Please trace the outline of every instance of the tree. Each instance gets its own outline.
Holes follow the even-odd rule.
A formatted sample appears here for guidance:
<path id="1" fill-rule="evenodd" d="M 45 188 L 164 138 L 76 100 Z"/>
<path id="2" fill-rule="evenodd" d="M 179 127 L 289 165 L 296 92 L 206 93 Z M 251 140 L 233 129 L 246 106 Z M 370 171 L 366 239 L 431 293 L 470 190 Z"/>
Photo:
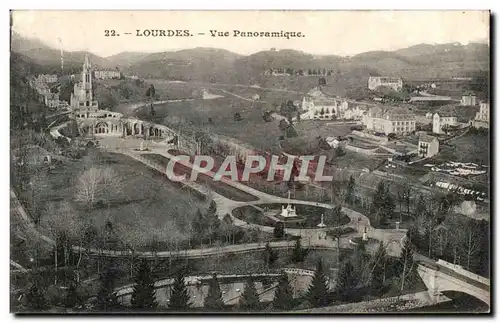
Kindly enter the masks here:
<path id="1" fill-rule="evenodd" d="M 245 310 L 259 310 L 261 307 L 259 296 L 256 289 L 254 282 L 249 278 L 246 283 L 245 288 L 242 294 L 239 304 L 239 308 Z"/>
<path id="2" fill-rule="evenodd" d="M 414 217 L 416 220 L 417 228 L 421 229 L 423 228 L 426 210 L 426 202 L 423 195 L 420 195 L 418 199 L 417 200 L 414 210 Z"/>
<path id="3" fill-rule="evenodd" d="M 282 222 L 276 222 L 274 228 L 273 232 L 273 236 L 278 239 L 283 238 L 285 233 L 284 228 L 284 223 Z"/>
<path id="4" fill-rule="evenodd" d="M 47 300 L 45 297 L 45 292 L 42 287 L 40 278 L 34 276 L 33 281 L 28 291 L 25 296 L 25 303 L 26 307 L 30 310 L 36 311 L 40 311 L 50 308 Z"/>
<path id="5" fill-rule="evenodd" d="M 326 306 L 328 301 L 327 296 L 328 291 L 327 288 L 327 283 L 324 270 L 322 261 L 320 259 L 317 264 L 315 272 L 312 280 L 308 290 L 306 294 L 306 297 L 312 306 L 317 307 Z"/>
<path id="6" fill-rule="evenodd" d="M 215 310 L 220 310 L 224 308 L 224 303 L 222 297 L 222 292 L 221 292 L 216 273 L 214 273 L 211 280 L 209 284 L 209 287 L 208 294 L 204 301 L 204 306 L 206 309 Z"/>
<path id="7" fill-rule="evenodd" d="M 273 309 L 280 310 L 288 310 L 292 309 L 294 305 L 293 292 L 289 282 L 287 274 L 283 272 L 278 280 L 278 285 L 275 290 L 273 302 L 272 303 Z"/>
<path id="8" fill-rule="evenodd" d="M 286 134 L 287 138 L 293 138 L 298 136 L 298 134 L 294 127 L 293 126 L 289 126 L 286 130 Z"/>
<path id="9" fill-rule="evenodd" d="M 78 178 L 76 184 L 76 188 L 75 199 L 80 202 L 86 205 L 91 210 L 96 202 L 100 201 L 106 203 L 110 202 L 111 197 L 121 193 L 123 184 L 117 173 L 110 167 L 103 168 L 101 167 L 91 167 L 91 168 L 82 172 Z"/>
<path id="10" fill-rule="evenodd" d="M 145 96 L 151 99 L 151 100 L 155 98 L 156 94 L 155 88 L 153 84 L 150 84 L 150 85 L 145 94 Z"/>
<path id="11" fill-rule="evenodd" d="M 352 299 L 355 293 L 355 290 L 357 286 L 357 280 L 354 268 L 351 262 L 348 261 L 342 265 L 339 270 L 337 286 L 336 291 L 339 297 L 343 301 L 348 301 Z"/>
<path id="12" fill-rule="evenodd" d="M 268 241 L 265 246 L 264 255 L 265 261 L 268 266 L 272 266 L 278 258 L 278 256 L 277 252 L 272 249 Z"/>
<path id="13" fill-rule="evenodd" d="M 77 290 L 77 286 L 76 282 L 72 282 L 69 286 L 67 292 L 64 304 L 65 304 L 65 307 L 71 308 L 75 307 L 81 303 L 81 299 L 79 295 Z"/>
<path id="14" fill-rule="evenodd" d="M 322 78 L 319 78 L 318 85 L 321 86 L 326 85 L 326 81 L 324 77 L 320 77 Z"/>
<path id="15" fill-rule="evenodd" d="M 100 288 L 97 295 L 97 308 L 102 311 L 106 312 L 115 310 L 119 305 L 117 297 L 114 291 L 117 274 L 116 269 L 111 266 L 109 266 L 105 272 L 100 275 Z"/>
<path id="16" fill-rule="evenodd" d="M 462 234 L 460 234 L 461 240 L 461 250 L 464 255 L 465 260 L 464 264 L 466 269 L 470 271 L 478 262 L 477 256 L 481 250 L 483 235 L 480 226 L 479 222 L 475 220 L 470 220 L 467 224 L 462 230 Z"/>
<path id="17" fill-rule="evenodd" d="M 411 285 L 415 281 L 416 273 L 416 264 L 413 258 L 413 246 L 410 239 L 406 238 L 402 250 L 401 254 L 399 258 L 399 262 L 400 282 L 401 282 L 400 289 L 402 292 L 406 286 Z"/>
<path id="18" fill-rule="evenodd" d="M 355 181 L 352 175 L 351 175 L 348 182 L 346 189 L 345 198 L 345 202 L 350 205 L 352 205 L 354 201 L 355 195 L 355 190 L 356 186 Z"/>
<path id="19" fill-rule="evenodd" d="M 284 132 L 287 130 L 290 125 L 289 124 L 285 119 L 281 119 L 278 125 L 279 129 Z"/>
<path id="20" fill-rule="evenodd" d="M 183 272 L 179 271 L 176 276 L 173 286 L 169 304 L 169 308 L 179 311 L 183 311 L 187 309 L 191 306 L 190 297 L 187 288 L 185 284 L 185 280 Z"/>
<path id="21" fill-rule="evenodd" d="M 136 310 L 153 310 L 157 308 L 158 304 L 156 300 L 154 285 L 154 280 L 151 274 L 151 269 L 148 261 L 143 259 L 140 263 L 139 268 L 134 278 L 135 286 L 134 284 L 131 302 L 132 307 Z"/>
<path id="22" fill-rule="evenodd" d="M 301 243 L 301 238 L 297 239 L 292 252 L 291 260 L 294 262 L 301 262 L 304 260 L 307 253 L 307 250 L 302 248 Z"/>
<path id="23" fill-rule="evenodd" d="M 384 284 L 386 279 L 386 275 L 387 255 L 386 249 L 382 241 L 381 241 L 377 250 L 373 256 L 371 260 L 371 288 L 374 290 L 379 290 Z"/>

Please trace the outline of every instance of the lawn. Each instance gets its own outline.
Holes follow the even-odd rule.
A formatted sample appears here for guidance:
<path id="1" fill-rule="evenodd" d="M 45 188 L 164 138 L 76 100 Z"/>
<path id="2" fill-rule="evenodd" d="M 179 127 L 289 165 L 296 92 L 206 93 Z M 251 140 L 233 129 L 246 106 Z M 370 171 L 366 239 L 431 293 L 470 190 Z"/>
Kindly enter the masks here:
<path id="1" fill-rule="evenodd" d="M 156 116 L 154 122 L 178 128 L 180 123 L 184 133 L 202 130 L 212 133 L 231 137 L 260 149 L 277 149 L 277 140 L 282 133 L 278 126 L 278 122 L 274 120 L 270 122 L 265 122 L 262 117 L 263 111 L 270 108 L 264 103 L 254 102 L 250 102 L 228 95 L 226 97 L 209 100 L 197 100 L 181 102 L 174 102 L 155 106 Z M 149 108 L 142 108 L 137 112 L 137 116 L 142 119 L 149 119 Z M 238 112 L 241 115 L 242 121 L 234 121 L 234 115 Z"/>
<path id="2" fill-rule="evenodd" d="M 342 213 L 340 219 L 332 215 L 332 210 L 316 206 L 302 205 L 295 205 L 297 216 L 297 218 L 289 218 L 285 220 L 286 224 L 286 228 L 317 228 L 317 226 L 321 220 L 321 215 L 324 214 L 324 222 L 327 226 L 331 227 L 344 225 L 349 223 L 350 221 L 349 217 Z M 277 221 L 275 219 L 284 220 L 279 216 L 282 204 L 263 204 L 258 206 L 258 208 L 250 206 L 244 206 L 234 210 L 233 212 L 233 216 L 248 223 L 251 223 L 274 227 Z M 272 215 L 272 217 L 265 216 L 261 210 Z"/>
<path id="3" fill-rule="evenodd" d="M 31 180 L 38 190 L 39 187 L 38 206 L 42 213 L 41 224 L 43 231 L 50 235 L 54 235 L 53 231 L 59 221 L 57 215 L 66 209 L 60 207 L 66 202 L 68 207 L 76 213 L 75 221 L 81 224 L 85 223 L 95 227 L 98 232 L 105 229 L 107 222 L 111 223 L 114 238 L 109 241 L 113 247 L 120 248 L 125 243 L 129 243 L 139 246 L 147 244 L 154 238 L 158 241 L 171 241 L 188 239 L 191 234 L 189 230 L 191 220 L 195 213 L 199 209 L 205 210 L 208 206 L 203 197 L 196 193 L 169 181 L 163 176 L 151 170 L 143 164 L 123 155 L 94 151 L 97 158 L 93 158 L 88 155 L 77 161 L 70 161 Z M 108 206 L 98 203 L 89 211 L 84 205 L 75 201 L 75 194 L 78 184 L 77 180 L 82 172 L 91 167 L 110 167 L 119 180 L 116 191 L 110 189 L 107 193 L 109 201 Z M 26 192 L 21 196 L 30 201 L 30 192 Z M 79 237 L 83 232 L 77 232 L 75 238 Z"/>
<path id="4" fill-rule="evenodd" d="M 214 181 L 208 176 L 204 174 L 198 174 L 197 183 L 207 186 L 214 191 L 230 199 L 246 202 L 258 200 L 255 196 L 246 193 L 242 191 L 224 183 L 220 181 Z M 153 161 L 157 162 L 166 167 L 170 160 L 162 155 L 154 154 L 143 154 L 142 156 Z M 174 171 L 177 175 L 181 175 L 186 174 L 188 179 L 191 173 L 191 169 L 185 166 L 181 165 L 177 163 L 174 167 Z"/>

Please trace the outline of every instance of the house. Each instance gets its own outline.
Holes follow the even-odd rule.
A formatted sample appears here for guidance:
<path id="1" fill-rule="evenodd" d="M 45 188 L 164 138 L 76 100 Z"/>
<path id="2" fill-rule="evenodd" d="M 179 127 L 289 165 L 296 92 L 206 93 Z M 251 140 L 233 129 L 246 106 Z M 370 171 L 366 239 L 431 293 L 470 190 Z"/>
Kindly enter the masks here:
<path id="1" fill-rule="evenodd" d="M 381 86 L 385 86 L 391 88 L 395 91 L 401 91 L 402 89 L 403 84 L 403 80 L 400 78 L 382 77 L 378 76 L 370 76 L 368 82 L 368 86 L 369 90 L 375 90 L 379 87 Z"/>
<path id="2" fill-rule="evenodd" d="M 366 114 L 367 108 L 365 105 L 354 102 L 347 102 L 347 100 L 337 97 L 333 97 L 326 94 L 322 91 L 320 87 L 315 87 L 309 91 L 303 99 L 301 104 L 302 112 L 301 119 L 320 119 L 329 120 L 333 118 L 340 119 L 357 120 L 361 120 L 364 114 Z"/>
<path id="3" fill-rule="evenodd" d="M 386 135 L 393 133 L 400 135 L 410 134 L 411 132 L 415 131 L 416 120 L 415 119 L 415 114 L 406 108 L 394 107 L 383 107 L 377 106 L 370 109 L 367 114 L 363 116 L 363 123 L 368 130 L 372 130 L 376 132 L 381 132 Z"/>
<path id="4" fill-rule="evenodd" d="M 429 113 L 426 113 L 425 117 L 428 119 L 432 119 L 433 114 L 431 112 L 427 112 Z"/>
<path id="5" fill-rule="evenodd" d="M 462 97 L 460 105 L 463 106 L 475 106 L 476 104 L 476 96 L 474 95 L 464 95 Z"/>
<path id="6" fill-rule="evenodd" d="M 437 155 L 439 151 L 439 140 L 435 137 L 427 135 L 423 135 L 419 137 L 418 148 L 418 155 L 425 158 L 427 157 L 431 157 Z"/>
<path id="7" fill-rule="evenodd" d="M 477 112 L 474 120 L 473 121 L 473 126 L 477 128 L 489 128 L 490 107 L 489 103 L 487 102 L 481 102 L 480 104 L 480 108 L 479 112 Z"/>
<path id="8" fill-rule="evenodd" d="M 435 113 L 433 116 L 433 125 L 432 132 L 438 134 L 443 134 L 447 128 L 448 127 L 457 125 L 457 117 L 452 115 L 451 113 Z"/>
<path id="9" fill-rule="evenodd" d="M 255 94 L 253 95 L 252 96 L 252 100 L 257 101 L 259 101 L 261 99 L 259 94 Z"/>
<path id="10" fill-rule="evenodd" d="M 47 74 L 41 74 L 37 76 L 36 82 L 45 83 L 56 83 L 58 80 L 58 76 L 54 74 L 55 75 Z"/>
<path id="11" fill-rule="evenodd" d="M 55 109 L 59 107 L 59 94 L 55 93 L 48 93 L 44 98 L 44 103 L 48 108 L 52 108 Z"/>
<path id="12" fill-rule="evenodd" d="M 301 116 L 301 119 L 331 119 L 335 114 L 337 104 L 337 100 L 328 96 L 322 92 L 320 88 L 317 87 L 310 90 L 303 99 L 301 105 L 303 113 Z"/>
<path id="13" fill-rule="evenodd" d="M 118 70 L 97 70 L 95 71 L 94 72 L 94 77 L 97 79 L 103 79 L 101 80 L 108 79 L 120 79 L 121 77 L 121 72 Z"/>

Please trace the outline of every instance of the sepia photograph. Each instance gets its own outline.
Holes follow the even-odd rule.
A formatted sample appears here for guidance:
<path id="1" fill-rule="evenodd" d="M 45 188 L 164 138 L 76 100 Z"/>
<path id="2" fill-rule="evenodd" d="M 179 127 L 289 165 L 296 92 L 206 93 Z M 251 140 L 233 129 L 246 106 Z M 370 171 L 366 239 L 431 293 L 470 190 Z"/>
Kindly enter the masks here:
<path id="1" fill-rule="evenodd" d="M 491 314 L 491 200 L 490 65 L 490 10 L 367 11 L 257 10 L 240 11 L 106 10 L 10 10 L 10 238 L 10 313 L 15 314 L 255 314 Z"/>

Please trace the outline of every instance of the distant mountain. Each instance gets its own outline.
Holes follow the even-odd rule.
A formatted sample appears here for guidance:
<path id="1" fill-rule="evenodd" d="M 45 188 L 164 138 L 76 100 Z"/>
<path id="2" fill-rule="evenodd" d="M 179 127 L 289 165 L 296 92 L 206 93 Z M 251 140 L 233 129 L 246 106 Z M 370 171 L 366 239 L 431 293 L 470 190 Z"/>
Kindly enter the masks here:
<path id="1" fill-rule="evenodd" d="M 131 65 L 141 60 L 150 55 L 152 54 L 150 53 L 138 52 L 121 52 L 121 53 L 106 57 L 106 60 L 111 64 L 113 64 L 117 66 L 124 66 L 126 67 Z"/>
<path id="2" fill-rule="evenodd" d="M 19 35 L 18 33 L 12 32 L 11 39 L 11 51 L 19 53 L 29 58 L 34 62 L 45 67 L 59 72 L 61 65 L 61 50 L 53 48 L 34 38 L 30 38 Z M 94 65 L 104 68 L 109 68 L 114 67 L 106 59 L 92 53 L 83 51 L 74 51 L 76 52 L 63 51 L 64 66 L 66 71 L 70 73 L 81 68 L 86 54 L 88 55 Z"/>
<path id="3" fill-rule="evenodd" d="M 20 53 L 24 53 L 31 50 L 40 49 L 51 49 L 51 47 L 47 45 L 40 40 L 36 38 L 32 38 L 24 37 L 20 35 L 14 31 L 12 31 L 11 36 L 11 42 L 10 47 L 12 51 Z"/>
<path id="4" fill-rule="evenodd" d="M 210 48 L 195 48 L 169 52 L 163 52 L 151 54 L 141 59 L 124 70 L 143 77 L 154 77 L 167 78 L 181 80 L 214 81 L 226 80 L 227 72 L 234 66 L 234 62 L 241 56 L 226 50 Z"/>
<path id="5" fill-rule="evenodd" d="M 64 52 L 64 69 L 73 73 L 80 70 L 85 54 L 88 54 L 94 65 L 103 68 L 114 68 L 118 66 L 125 72 L 145 77 L 237 84 L 259 84 L 263 86 L 287 86 L 288 82 L 296 89 L 316 83 L 318 79 L 310 80 L 279 77 L 265 77 L 264 72 L 269 68 L 294 69 L 326 69 L 334 72 L 325 81 L 338 83 L 340 88 L 357 83 L 365 83 L 369 75 L 379 75 L 396 76 L 408 79 L 417 78 L 441 78 L 471 75 L 489 70 L 490 60 L 489 45 L 477 43 L 465 45 L 452 43 L 436 45 L 421 44 L 394 51 L 372 51 L 348 57 L 332 55 L 312 55 L 298 50 L 271 50 L 259 52 L 246 56 L 221 49 L 199 47 L 190 49 L 154 53 L 132 52 L 124 52 L 104 58 L 87 52 Z M 51 47 L 36 39 L 23 37 L 13 32 L 11 42 L 12 51 L 20 53 L 29 58 L 35 63 L 55 70 L 60 69 L 60 51 Z"/>

